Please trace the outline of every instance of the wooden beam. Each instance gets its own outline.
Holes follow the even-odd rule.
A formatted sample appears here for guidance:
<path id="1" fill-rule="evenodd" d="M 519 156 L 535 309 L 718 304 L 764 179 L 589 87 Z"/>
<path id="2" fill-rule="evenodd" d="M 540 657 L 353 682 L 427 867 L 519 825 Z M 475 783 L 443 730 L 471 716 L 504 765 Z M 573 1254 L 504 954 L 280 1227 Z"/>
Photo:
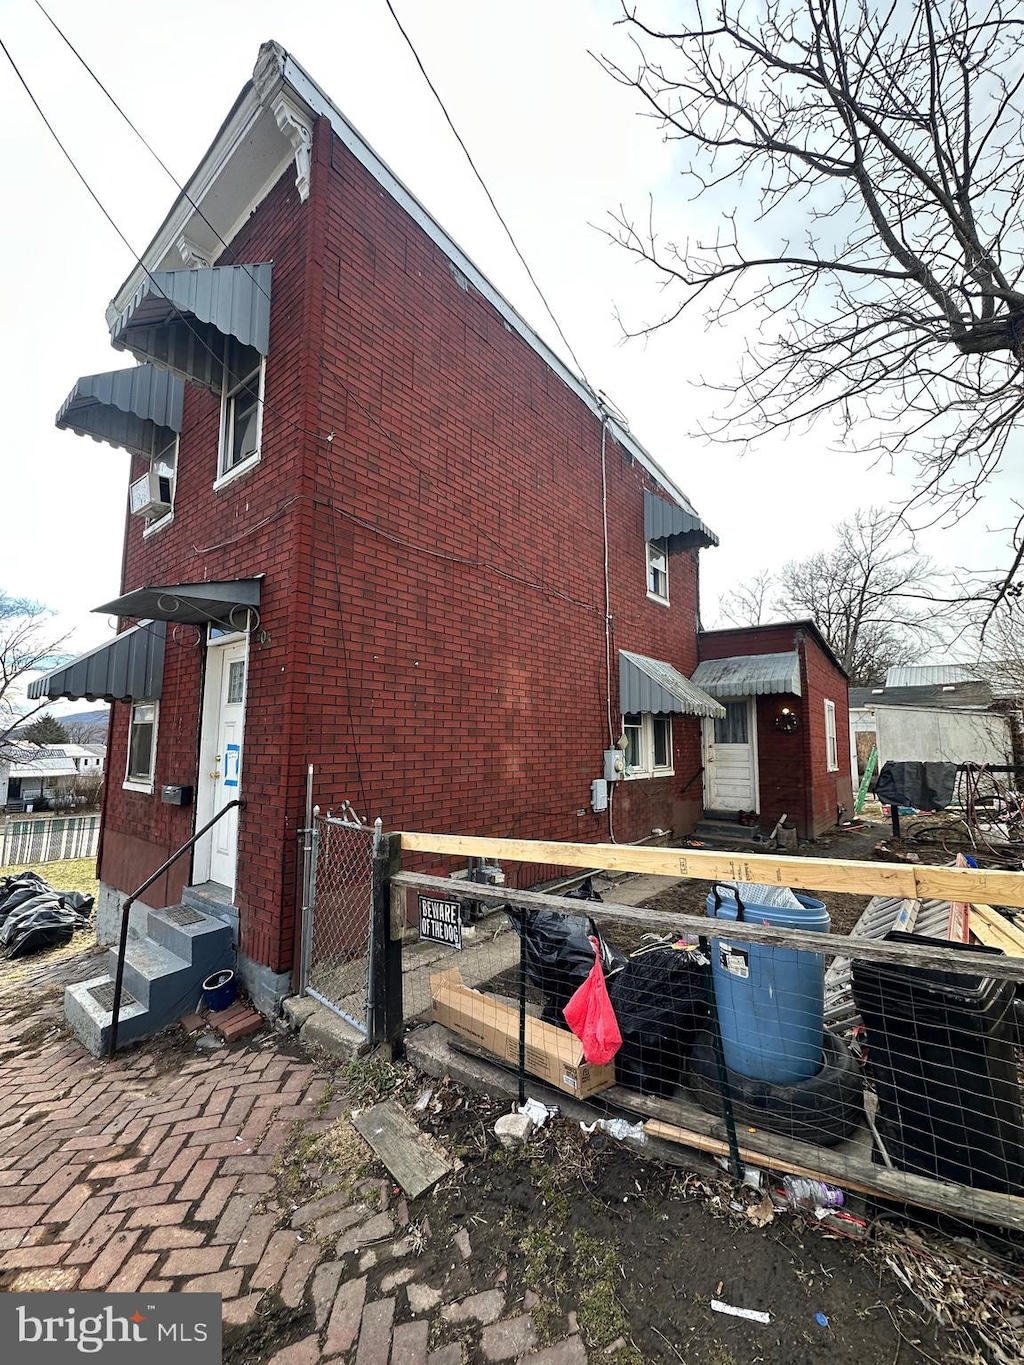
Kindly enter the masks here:
<path id="1" fill-rule="evenodd" d="M 706 880 L 758 882 L 802 888 L 905 899 L 980 901 L 1024 908 L 1024 873 L 962 868 L 732 853 L 664 847 L 568 843 L 402 832 L 402 851 L 577 867 Z"/>
<path id="2" fill-rule="evenodd" d="M 639 923 L 649 930 L 672 931 L 684 935 L 727 936 L 731 942 L 751 942 L 851 958 L 957 971 L 977 977 L 980 969 L 978 954 L 943 945 L 944 940 L 935 940 L 935 946 L 898 944 L 881 940 L 773 927 L 752 922 L 716 921 L 706 917 L 617 904 L 609 901 L 586 902 L 532 892 L 404 872 L 391 878 L 392 888 L 420 890 L 440 898 L 481 902 L 499 909 L 514 906 L 592 917 L 599 923 L 609 920 Z M 1024 958 L 991 956 L 984 959 L 985 976 L 1024 984 Z"/>

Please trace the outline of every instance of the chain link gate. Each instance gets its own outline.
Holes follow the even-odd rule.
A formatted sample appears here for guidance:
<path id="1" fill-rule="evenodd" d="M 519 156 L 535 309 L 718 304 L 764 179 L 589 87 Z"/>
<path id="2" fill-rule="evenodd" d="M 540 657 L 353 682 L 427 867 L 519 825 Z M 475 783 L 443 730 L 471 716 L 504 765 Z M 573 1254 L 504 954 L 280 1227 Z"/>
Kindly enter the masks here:
<path id="1" fill-rule="evenodd" d="M 303 842 L 304 863 L 303 984 L 304 992 L 333 1011 L 363 1033 L 373 1035 L 370 1000 L 371 964 L 373 958 L 375 869 L 382 840 L 382 824 L 379 818 L 371 828 L 357 819 L 323 815 L 314 809 Z"/>

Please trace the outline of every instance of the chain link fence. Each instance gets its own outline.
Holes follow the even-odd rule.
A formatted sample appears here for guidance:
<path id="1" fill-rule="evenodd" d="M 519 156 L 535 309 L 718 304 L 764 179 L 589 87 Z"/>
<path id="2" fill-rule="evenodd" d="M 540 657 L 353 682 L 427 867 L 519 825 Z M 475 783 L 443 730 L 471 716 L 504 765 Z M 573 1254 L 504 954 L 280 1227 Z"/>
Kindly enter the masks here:
<path id="1" fill-rule="evenodd" d="M 303 955 L 305 992 L 365 1033 L 368 1026 L 368 997 L 373 905 L 374 861 L 381 842 L 381 821 L 370 827 L 357 821 L 316 813 L 313 817 L 305 859 L 305 916 Z"/>
<path id="2" fill-rule="evenodd" d="M 98 816 L 58 817 L 51 819 L 8 820 L 0 830 L 0 866 L 18 866 L 91 857 L 95 857 L 98 849 L 100 820 Z"/>

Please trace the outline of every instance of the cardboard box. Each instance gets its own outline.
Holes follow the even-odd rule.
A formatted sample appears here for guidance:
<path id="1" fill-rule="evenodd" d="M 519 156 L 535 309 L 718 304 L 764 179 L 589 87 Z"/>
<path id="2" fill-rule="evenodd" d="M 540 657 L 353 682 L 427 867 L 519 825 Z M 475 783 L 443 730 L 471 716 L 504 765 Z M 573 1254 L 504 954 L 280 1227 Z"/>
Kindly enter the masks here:
<path id="1" fill-rule="evenodd" d="M 519 1010 L 497 998 L 463 986 L 459 969 L 454 969 L 431 977 L 432 1012 L 434 1020 L 516 1068 L 519 1062 Z M 581 1043 L 573 1034 L 528 1015 L 526 1021 L 526 1070 L 556 1089 L 582 1099 L 615 1085 L 615 1062 L 597 1066 L 585 1062 Z"/>

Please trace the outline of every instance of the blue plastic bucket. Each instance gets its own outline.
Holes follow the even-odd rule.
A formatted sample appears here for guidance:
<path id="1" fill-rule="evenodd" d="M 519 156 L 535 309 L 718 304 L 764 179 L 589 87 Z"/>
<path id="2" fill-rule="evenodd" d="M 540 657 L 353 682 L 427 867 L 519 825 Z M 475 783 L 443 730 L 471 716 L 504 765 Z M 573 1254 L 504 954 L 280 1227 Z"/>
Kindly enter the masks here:
<path id="1" fill-rule="evenodd" d="M 234 970 L 222 969 L 210 975 L 202 982 L 203 1004 L 212 1011 L 218 1012 L 228 1008 L 237 999 L 237 987 Z"/>
<path id="2" fill-rule="evenodd" d="M 791 1084 L 817 1075 L 822 1065 L 825 960 L 821 954 L 728 939 L 712 940 L 714 987 L 726 1066 L 748 1078 L 779 1084 Z M 801 909 L 742 903 L 738 908 L 736 887 L 722 886 L 730 894 L 721 896 L 717 886 L 707 898 L 707 912 L 710 917 L 828 933 L 831 921 L 823 902 L 797 894 Z"/>

